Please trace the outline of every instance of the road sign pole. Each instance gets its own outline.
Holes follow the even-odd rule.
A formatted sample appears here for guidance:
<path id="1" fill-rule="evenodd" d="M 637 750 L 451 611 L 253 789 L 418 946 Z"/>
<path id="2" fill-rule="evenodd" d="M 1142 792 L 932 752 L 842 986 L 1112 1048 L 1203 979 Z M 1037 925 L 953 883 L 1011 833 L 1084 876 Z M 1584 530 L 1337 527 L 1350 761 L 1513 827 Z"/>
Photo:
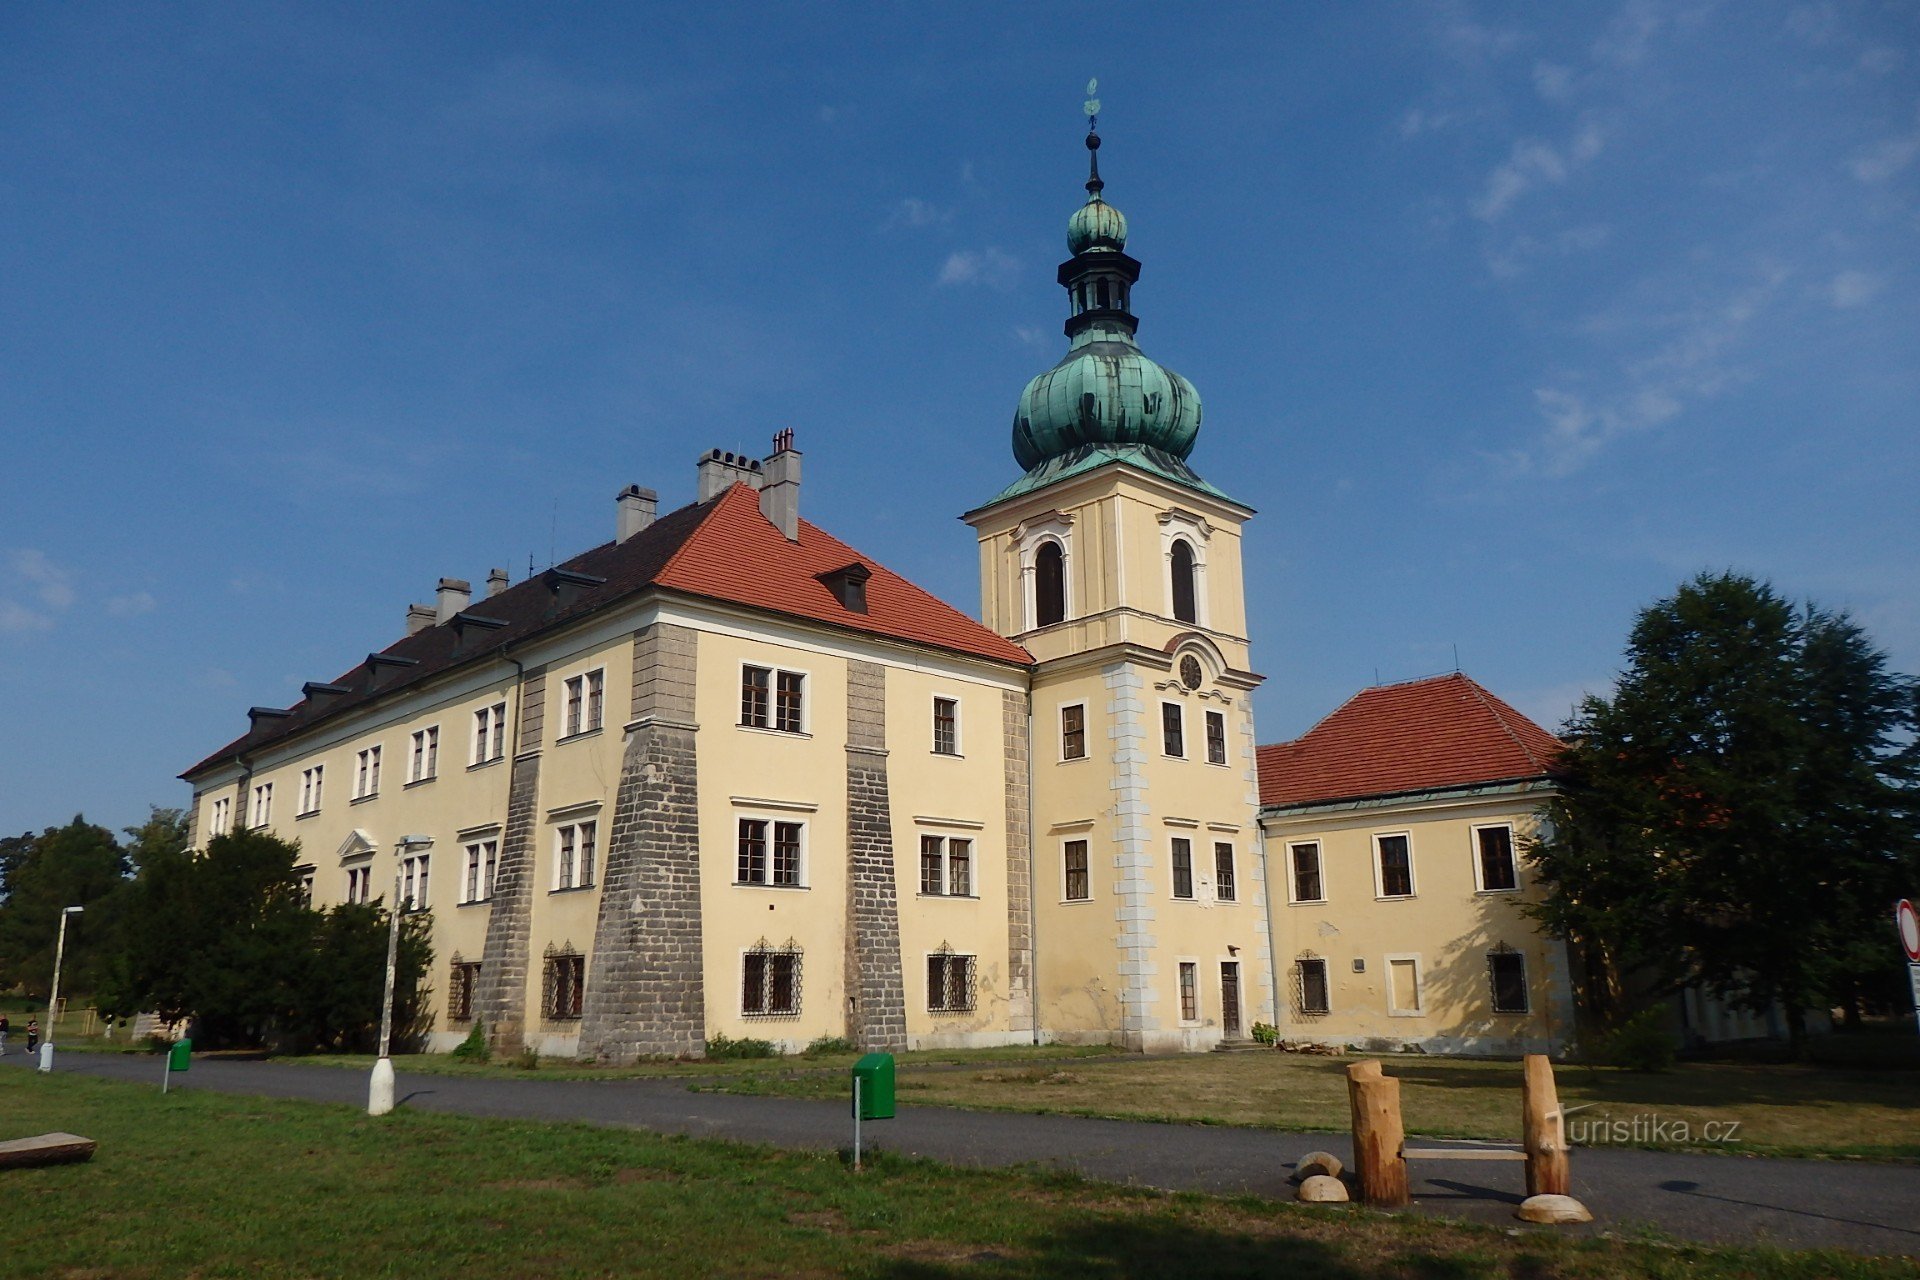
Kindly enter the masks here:
<path id="1" fill-rule="evenodd" d="M 1908 967 L 1911 994 L 1914 1002 L 1916 1025 L 1920 1028 L 1920 913 L 1911 901 L 1903 899 L 1896 904 L 1895 913 L 1896 930 Z"/>
<path id="2" fill-rule="evenodd" d="M 857 1172 L 861 1167 L 861 1078 L 855 1074 L 853 1081 L 853 1167 Z"/>

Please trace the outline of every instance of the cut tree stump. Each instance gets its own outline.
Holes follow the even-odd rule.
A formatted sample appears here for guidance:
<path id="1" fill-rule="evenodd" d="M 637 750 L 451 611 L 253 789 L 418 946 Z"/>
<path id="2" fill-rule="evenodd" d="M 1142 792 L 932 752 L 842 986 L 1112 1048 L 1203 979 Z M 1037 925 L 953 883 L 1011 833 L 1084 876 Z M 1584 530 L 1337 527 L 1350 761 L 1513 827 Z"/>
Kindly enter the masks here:
<path id="1" fill-rule="evenodd" d="M 0 1169 L 31 1167 L 87 1161 L 94 1154 L 97 1144 L 94 1140 L 70 1133 L 56 1132 L 28 1138 L 0 1142 Z"/>
<path id="2" fill-rule="evenodd" d="M 1404 1131 L 1400 1107 L 1400 1081 L 1384 1076 L 1379 1060 L 1366 1060 L 1347 1067 L 1353 1135 L 1354 1170 L 1363 1202 L 1374 1207 L 1405 1207 L 1410 1200 L 1407 1167 L 1402 1154 Z"/>
<path id="3" fill-rule="evenodd" d="M 1570 1170 L 1564 1123 L 1549 1057 L 1542 1054 L 1526 1054 L 1523 1061 L 1523 1148 L 1527 1156 L 1526 1191 L 1529 1196 L 1550 1195 L 1567 1196 L 1570 1191 Z"/>

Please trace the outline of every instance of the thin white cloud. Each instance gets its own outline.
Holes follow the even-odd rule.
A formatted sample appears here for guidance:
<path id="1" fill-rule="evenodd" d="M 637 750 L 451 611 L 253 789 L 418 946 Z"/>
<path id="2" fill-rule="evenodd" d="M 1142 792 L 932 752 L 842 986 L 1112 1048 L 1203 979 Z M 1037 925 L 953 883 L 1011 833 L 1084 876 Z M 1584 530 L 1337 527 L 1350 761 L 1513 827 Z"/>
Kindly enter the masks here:
<path id="1" fill-rule="evenodd" d="M 1848 163 L 1849 170 L 1858 182 L 1876 184 L 1886 181 L 1902 171 L 1920 154 L 1920 127 L 1905 134 L 1882 140 L 1855 153 Z"/>
<path id="2" fill-rule="evenodd" d="M 1408 110 L 1401 118 L 1398 125 L 1400 136 L 1405 139 L 1412 139 L 1449 128 L 1461 121 L 1462 117 L 1458 112 L 1416 106 Z"/>
<path id="3" fill-rule="evenodd" d="M 1535 63 L 1532 74 L 1536 91 L 1543 100 L 1558 105 L 1564 105 L 1574 97 L 1574 72 L 1570 67 L 1542 60 Z"/>
<path id="4" fill-rule="evenodd" d="M 1565 182 L 1571 173 L 1597 156 L 1604 147 L 1604 133 L 1596 122 L 1584 119 L 1565 145 L 1557 147 L 1535 139 L 1522 139 L 1515 142 L 1507 159 L 1490 173 L 1482 194 L 1472 205 L 1473 216 L 1492 223 L 1505 215 L 1522 195 L 1540 185 L 1555 185 Z"/>
<path id="5" fill-rule="evenodd" d="M 137 616 L 151 612 L 157 607 L 157 599 L 149 592 L 142 590 L 107 598 L 104 605 L 105 611 L 111 616 L 124 618 Z"/>
<path id="6" fill-rule="evenodd" d="M 1020 325 L 1014 328 L 1014 335 L 1018 341 L 1024 345 L 1037 348 L 1045 348 L 1051 345 L 1054 337 L 1046 331 L 1036 326 Z"/>
<path id="7" fill-rule="evenodd" d="M 39 549 L 22 548 L 7 551 L 4 562 L 4 572 L 0 574 L 0 634 L 20 634 L 52 628 L 57 616 L 71 607 L 76 597 L 69 573 Z"/>
<path id="8" fill-rule="evenodd" d="M 1845 270 L 1836 274 L 1828 284 L 1827 295 L 1831 305 L 1837 309 L 1850 309 L 1865 305 L 1881 292 L 1885 283 L 1882 278 L 1860 270 Z"/>
<path id="9" fill-rule="evenodd" d="M 1019 261 L 995 246 L 977 250 L 957 250 L 949 254 L 938 275 L 938 283 L 943 286 L 983 284 L 998 289 L 1010 288 L 1018 281 Z"/>
<path id="10" fill-rule="evenodd" d="M 892 207 L 884 225 L 884 229 L 918 229 L 950 223 L 953 217 L 953 211 L 914 197 L 906 197 Z"/>

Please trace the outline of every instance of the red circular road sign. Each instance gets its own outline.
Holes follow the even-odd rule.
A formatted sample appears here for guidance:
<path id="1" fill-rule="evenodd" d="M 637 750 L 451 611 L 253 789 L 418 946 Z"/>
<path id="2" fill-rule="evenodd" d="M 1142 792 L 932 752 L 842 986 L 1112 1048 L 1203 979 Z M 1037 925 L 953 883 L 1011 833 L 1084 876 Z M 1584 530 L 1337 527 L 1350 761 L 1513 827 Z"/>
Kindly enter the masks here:
<path id="1" fill-rule="evenodd" d="M 1901 943 L 1910 962 L 1920 963 L 1920 915 L 1911 901 L 1903 899 L 1897 905 L 1895 915 Z"/>

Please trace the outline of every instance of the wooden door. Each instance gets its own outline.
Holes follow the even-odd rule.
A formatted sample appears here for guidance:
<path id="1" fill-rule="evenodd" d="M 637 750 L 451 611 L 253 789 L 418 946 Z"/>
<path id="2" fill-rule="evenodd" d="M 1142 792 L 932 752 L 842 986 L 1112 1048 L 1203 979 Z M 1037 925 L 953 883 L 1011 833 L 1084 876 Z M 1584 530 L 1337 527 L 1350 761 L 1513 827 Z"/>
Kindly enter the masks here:
<path id="1" fill-rule="evenodd" d="M 1239 964 L 1235 962 L 1221 962 L 1222 1016 L 1222 1034 L 1225 1039 L 1239 1039 L 1242 1035 L 1241 1025 Z"/>

